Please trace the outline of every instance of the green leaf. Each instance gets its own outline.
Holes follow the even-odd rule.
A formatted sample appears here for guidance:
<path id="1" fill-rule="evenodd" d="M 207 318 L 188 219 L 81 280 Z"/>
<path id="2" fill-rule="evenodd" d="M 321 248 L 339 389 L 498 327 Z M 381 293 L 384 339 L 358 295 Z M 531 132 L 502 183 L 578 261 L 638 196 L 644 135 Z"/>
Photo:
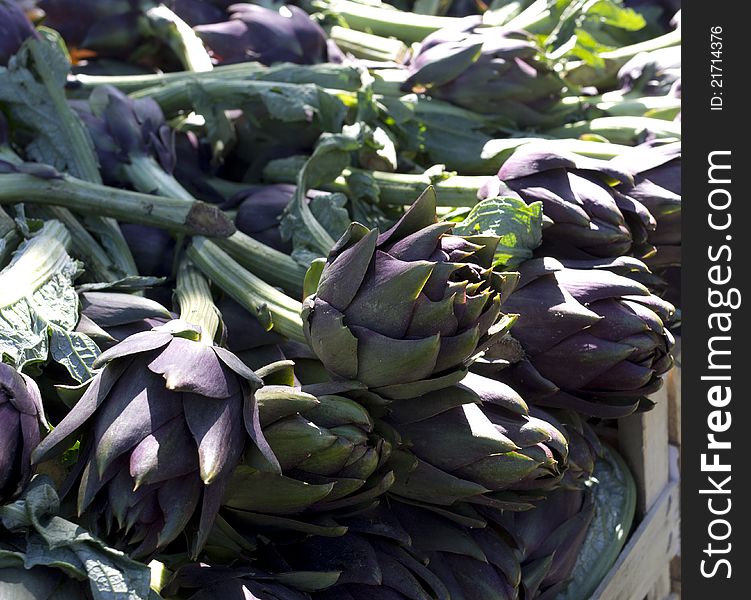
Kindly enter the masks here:
<path id="1" fill-rule="evenodd" d="M 499 197 L 484 200 L 478 203 L 464 220 L 455 227 L 454 233 L 458 235 L 492 235 L 501 238 L 494 258 L 494 266 L 508 268 L 516 268 L 524 261 L 532 257 L 534 249 L 542 243 L 542 203 L 536 202 L 528 205 L 521 200 L 510 197 Z"/>
<path id="2" fill-rule="evenodd" d="M 23 521 L 12 517 L 8 506 L 0 508 L 0 515 L 5 526 L 12 530 L 26 530 L 26 548 L 21 550 L 25 569 L 32 571 L 41 566 L 59 570 L 69 577 L 87 580 L 93 600 L 147 600 L 155 597 L 150 589 L 151 573 L 147 566 L 131 559 L 121 552 L 110 547 L 78 525 L 55 515 L 59 509 L 59 498 L 46 477 L 36 477 L 27 490 L 24 497 L 10 506 L 17 513 L 20 509 L 27 517 Z M 47 571 L 37 570 L 40 576 Z"/>
<path id="3" fill-rule="evenodd" d="M 69 237 L 66 230 L 59 222 L 49 221 L 32 238 L 21 245 L 13 260 L 0 274 L 0 352 L 5 360 L 20 370 L 33 364 L 46 362 L 50 358 L 62 365 L 76 381 L 83 382 L 91 377 L 92 363 L 99 354 L 97 345 L 87 336 L 74 331 L 79 318 L 78 311 L 79 301 L 73 282 L 79 271 L 79 264 L 66 253 L 65 246 Z"/>
<path id="4" fill-rule="evenodd" d="M 589 7 L 588 11 L 589 15 L 596 17 L 603 22 L 608 25 L 629 31 L 637 31 L 645 27 L 646 21 L 644 17 L 632 9 L 623 7 L 616 4 L 610 0 L 600 0 Z"/>
<path id="5" fill-rule="evenodd" d="M 54 41 L 30 38 L 25 42 L 6 68 L 0 67 L 0 102 L 4 103 L 12 119 L 35 134 L 25 151 L 34 161 L 51 165 L 61 171 L 66 171 L 79 178 L 101 184 L 94 147 L 86 128 L 67 103 L 64 92 L 66 80 L 70 66 L 67 58 Z"/>

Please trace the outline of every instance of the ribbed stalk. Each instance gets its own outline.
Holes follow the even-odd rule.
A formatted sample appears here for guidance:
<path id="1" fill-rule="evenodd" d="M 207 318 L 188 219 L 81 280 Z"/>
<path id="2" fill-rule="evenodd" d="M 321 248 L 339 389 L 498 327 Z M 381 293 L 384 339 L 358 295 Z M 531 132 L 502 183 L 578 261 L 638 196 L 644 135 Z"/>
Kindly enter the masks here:
<path id="1" fill-rule="evenodd" d="M 72 165 L 72 175 L 92 183 L 101 185 L 102 181 L 92 143 L 85 127 L 71 109 L 63 92 L 58 86 L 58 80 L 50 70 L 41 53 L 39 43 L 30 43 L 29 49 L 41 81 L 47 89 L 49 99 L 53 104 L 58 123 L 65 132 L 65 137 L 69 142 L 66 147 L 71 154 L 68 158 Z M 124 276 L 138 274 L 136 265 L 126 241 L 116 221 L 95 216 L 92 224 L 94 229 L 99 233 L 104 247 L 108 249 L 114 266 L 121 272 L 119 274 L 110 268 L 100 269 L 96 274 L 108 281 L 114 281 Z"/>
<path id="2" fill-rule="evenodd" d="M 634 145 L 642 142 L 645 135 L 649 134 L 661 139 L 681 139 L 681 124 L 673 121 L 669 121 L 647 117 L 621 116 L 617 117 L 603 117 L 566 125 L 548 130 L 543 133 L 558 138 L 576 138 L 586 135 L 593 135 L 600 136 L 615 144 Z"/>
<path id="3" fill-rule="evenodd" d="M 456 24 L 457 19 L 449 17 L 434 16 L 424 15 L 367 5 L 345 0 L 335 0 L 328 2 L 320 2 L 322 6 L 343 18 L 349 27 L 361 31 L 366 31 L 380 36 L 397 38 L 408 44 L 421 41 L 428 35 L 436 30 Z"/>
<path id="4" fill-rule="evenodd" d="M 358 58 L 367 60 L 402 63 L 409 54 L 409 48 L 400 39 L 388 38 L 338 26 L 334 26 L 330 29 L 329 36 L 343 51 L 348 52 Z"/>
<path id="5" fill-rule="evenodd" d="M 67 253 L 67 248 L 70 243 L 70 235 L 64 225 L 56 221 L 47 221 L 42 229 L 27 242 L 16 256 L 11 264 L 0 273 L 0 307 L 10 306 L 31 295 L 49 280 L 52 275 L 60 270 L 70 259 Z"/>
<path id="6" fill-rule="evenodd" d="M 350 191 L 345 178 L 353 173 L 360 173 L 371 176 L 380 189 L 380 203 L 403 206 L 411 205 L 422 192 L 431 184 L 435 187 L 439 206 L 472 207 L 477 203 L 477 194 L 479 190 L 490 177 L 484 176 L 449 176 L 445 179 L 434 178 L 421 174 L 403 174 L 378 171 L 365 171 L 360 169 L 348 168 L 333 182 L 323 184 L 317 187 L 326 191 L 347 193 L 349 195 Z M 293 161 L 279 160 L 270 162 L 264 170 L 264 178 L 271 182 L 288 183 L 296 183 L 297 168 Z"/>
<path id="7" fill-rule="evenodd" d="M 21 202 L 66 207 L 77 212 L 106 216 L 126 222 L 143 224 L 165 229 L 178 233 L 224 237 L 231 235 L 235 230 L 233 225 L 217 207 L 198 201 L 189 202 L 179 199 L 153 196 L 85 182 L 68 176 L 58 179 L 42 179 L 30 175 L 12 173 L 0 175 L 0 204 L 11 204 Z"/>
<path id="8" fill-rule="evenodd" d="M 203 237 L 195 237 L 188 248 L 187 255 L 200 270 L 221 289 L 257 318 L 262 325 L 268 330 L 274 329 L 284 336 L 291 340 L 305 343 L 300 315 L 302 304 L 289 297 L 242 267 L 213 242 Z"/>
<path id="9" fill-rule="evenodd" d="M 681 110 L 681 99 L 668 96 L 627 96 L 617 92 L 611 92 L 598 96 L 589 97 L 585 96 L 581 97 L 575 96 L 563 98 L 557 107 L 553 108 L 551 112 L 575 113 L 579 111 L 587 111 L 588 114 L 593 112 L 602 116 L 617 116 L 621 117 L 628 116 L 641 117 L 650 113 L 650 117 L 665 120 L 673 120 Z"/>
<path id="10" fill-rule="evenodd" d="M 87 97 L 91 90 L 102 85 L 112 85 L 127 93 L 132 93 L 149 88 L 181 84 L 193 81 L 203 81 L 221 79 L 237 81 L 241 80 L 276 81 L 290 83 L 314 83 L 323 87 L 339 89 L 359 89 L 361 73 L 357 67 L 327 63 L 316 65 L 298 65 L 283 63 L 269 67 L 253 62 L 247 62 L 215 67 L 212 71 L 199 73 L 187 71 L 139 75 L 130 75 L 100 76 L 81 74 L 70 76 L 67 85 L 70 93 L 78 97 Z"/>
<path id="11" fill-rule="evenodd" d="M 221 242 L 223 249 L 243 265 L 274 285 L 276 285 L 297 296 L 301 295 L 305 269 L 287 255 L 263 244 L 236 230 L 232 235 Z M 166 172 L 151 157 L 134 157 L 129 165 L 125 166 L 126 175 L 134 186 L 141 191 L 154 193 L 195 203 L 194 198 L 173 176 Z"/>
<path id="12" fill-rule="evenodd" d="M 188 260 L 184 258 L 180 263 L 177 274 L 175 293 L 180 310 L 180 319 L 201 328 L 201 341 L 209 345 L 213 345 L 220 323 L 219 312 L 213 301 L 209 283 L 200 271 Z"/>
<path id="13" fill-rule="evenodd" d="M 169 46 L 187 70 L 197 72 L 213 70 L 213 64 L 202 42 L 189 25 L 165 5 L 161 4 L 145 10 L 145 15 L 154 33 Z"/>

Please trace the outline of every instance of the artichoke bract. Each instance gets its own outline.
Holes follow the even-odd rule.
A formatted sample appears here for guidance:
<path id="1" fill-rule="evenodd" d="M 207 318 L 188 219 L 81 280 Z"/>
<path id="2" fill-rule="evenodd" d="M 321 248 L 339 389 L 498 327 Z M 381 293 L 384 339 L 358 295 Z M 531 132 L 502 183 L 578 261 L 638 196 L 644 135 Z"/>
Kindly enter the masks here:
<path id="1" fill-rule="evenodd" d="M 11 56 L 15 54 L 25 39 L 38 36 L 32 24 L 18 5 L 14 0 L 0 0 L 0 66 L 6 66 Z"/>
<path id="2" fill-rule="evenodd" d="M 81 469 L 77 504 L 79 515 L 88 510 L 102 510 L 107 521 L 116 523 L 126 536 L 122 542 L 130 547 L 134 557 L 144 557 L 165 546 L 185 530 L 194 514 L 201 514 L 192 553 L 197 553 L 205 542 L 229 478 L 251 438 L 271 468 L 278 465 L 261 431 L 254 394 L 262 381 L 229 351 L 199 341 L 197 330 L 183 321 L 171 321 L 167 325 L 133 335 L 106 351 L 97 360 L 96 366 L 103 366 L 77 404 L 34 452 L 35 463 L 65 451 L 72 436 L 86 425 L 79 462 Z"/>
<path id="3" fill-rule="evenodd" d="M 489 522 L 500 525 L 514 543 L 521 569 L 520 597 L 544 600 L 553 600 L 566 585 L 571 575 L 594 514 L 595 506 L 591 492 L 585 489 L 557 489 L 531 511 L 521 512 L 498 511 L 491 508 L 479 508 L 480 512 Z"/>
<path id="4" fill-rule="evenodd" d="M 4 363 L 0 362 L 0 504 L 11 500 L 21 492 L 30 479 L 32 471 L 31 464 L 31 453 L 41 440 L 40 424 L 46 425 L 40 392 L 32 379 Z"/>
<path id="5" fill-rule="evenodd" d="M 453 224 L 437 222 L 435 214 L 435 192 L 429 187 L 392 228 L 382 234 L 354 222 L 332 249 L 320 277 L 316 292 L 304 301 L 302 314 L 305 334 L 313 350 L 327 369 L 338 378 L 358 381 L 384 396 L 392 398 L 410 398 L 449 385 L 461 379 L 473 357 L 510 326 L 512 318 L 502 318 L 501 303 L 517 283 L 515 274 L 501 274 L 492 270 L 492 260 L 498 237 L 463 237 L 450 234 Z"/>
<path id="6" fill-rule="evenodd" d="M 484 26 L 480 16 L 470 16 L 459 20 L 455 27 L 438 30 L 425 38 L 408 66 L 409 76 L 402 86 L 402 91 L 422 91 L 431 96 L 445 100 L 477 112 L 507 118 L 518 126 L 534 126 L 546 123 L 550 118 L 545 114 L 561 96 L 564 83 L 544 58 L 540 49 L 528 33 Z"/>
<path id="7" fill-rule="evenodd" d="M 508 305 L 521 314 L 513 329 L 513 336 L 521 345 L 525 358 L 492 375 L 518 389 L 531 403 L 573 409 L 587 415 L 615 418 L 635 411 L 646 397 L 662 387 L 661 375 L 671 368 L 673 361 L 670 353 L 674 343 L 673 337 L 666 326 L 676 310 L 670 303 L 650 293 L 648 289 L 636 281 L 605 270 L 567 268 L 553 258 L 529 260 L 520 266 L 521 280 L 518 288 L 508 300 Z M 486 363 L 475 367 L 486 375 L 494 368 Z"/>
<path id="8" fill-rule="evenodd" d="M 396 479 L 390 492 L 411 502 L 449 507 L 460 502 L 477 503 L 510 510 L 527 510 L 549 490 L 558 486 L 566 469 L 568 457 L 568 442 L 563 432 L 542 418 L 530 416 L 527 404 L 512 388 L 497 381 L 470 373 L 460 384 L 410 400 L 403 400 L 390 406 L 391 414 L 383 419 L 401 436 L 404 448 L 394 452 L 393 462 Z"/>
<path id="9" fill-rule="evenodd" d="M 509 195 L 520 198 L 528 203 L 542 201 L 544 215 L 551 222 L 543 229 L 543 244 L 538 251 L 540 255 L 568 259 L 598 258 L 631 255 L 640 258 L 654 251 L 648 241 L 648 234 L 656 228 L 655 218 L 642 203 L 616 188 L 611 187 L 610 182 L 621 182 L 626 188 L 634 183 L 630 171 L 611 162 L 579 156 L 571 153 L 553 150 L 541 143 L 524 145 L 504 163 L 496 177 L 488 180 L 478 194 L 480 199 Z"/>
<path id="10" fill-rule="evenodd" d="M 648 144 L 637 147 L 630 151 L 616 157 L 611 162 L 634 173 L 634 186 L 623 185 L 623 191 L 630 197 L 644 205 L 656 219 L 656 229 L 649 233 L 648 241 L 656 247 L 657 251 L 655 256 L 644 259 L 647 265 L 654 268 L 681 265 L 681 142 L 663 145 L 653 146 Z"/>
<path id="11" fill-rule="evenodd" d="M 391 445 L 375 432 L 373 420 L 365 408 L 352 400 L 337 394 L 312 395 L 292 386 L 271 384 L 264 386 L 256 395 L 263 434 L 282 469 L 281 474 L 255 469 L 252 454 L 235 470 L 222 503 L 222 515 L 235 526 L 252 526 L 253 530 L 321 532 L 316 515 L 368 503 L 385 492 L 393 481 L 393 473 L 384 467 L 391 451 Z M 329 531 L 338 531 L 335 524 Z"/>
<path id="12" fill-rule="evenodd" d="M 335 45 L 327 39 L 324 30 L 302 10 L 296 6 L 282 6 L 278 11 L 251 4 L 240 3 L 229 6 L 230 18 L 225 22 L 196 26 L 195 31 L 211 51 L 216 64 L 229 64 L 252 61 L 257 61 L 267 65 L 280 62 L 303 64 L 312 64 L 328 62 L 340 62 L 341 53 Z"/>

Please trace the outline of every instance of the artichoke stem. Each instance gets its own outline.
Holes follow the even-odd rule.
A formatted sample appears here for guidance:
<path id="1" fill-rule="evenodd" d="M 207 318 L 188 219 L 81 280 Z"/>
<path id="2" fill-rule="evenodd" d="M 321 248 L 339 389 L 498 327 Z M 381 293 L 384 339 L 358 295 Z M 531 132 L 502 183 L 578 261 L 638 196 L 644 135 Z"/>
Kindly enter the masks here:
<path id="1" fill-rule="evenodd" d="M 223 250 L 245 267 L 271 283 L 298 297 L 302 296 L 302 284 L 306 270 L 289 256 L 263 244 L 238 231 L 222 242 L 221 246 Z M 195 202 L 195 198 L 170 174 L 165 171 L 153 158 L 146 156 L 137 156 L 132 159 L 130 164 L 125 166 L 127 177 L 139 191 L 158 194 Z"/>
<path id="2" fill-rule="evenodd" d="M 11 173 L 0 175 L 0 204 L 14 204 L 19 202 L 66 207 L 77 212 L 109 217 L 126 222 L 142 224 L 165 229 L 178 233 L 224 237 L 231 235 L 235 230 L 234 226 L 218 208 L 199 201 L 188 202 L 184 200 L 149 195 L 86 182 L 69 176 L 51 179 L 45 179 L 26 174 Z"/>
<path id="3" fill-rule="evenodd" d="M 212 345 L 219 327 L 220 321 L 219 312 L 214 303 L 208 280 L 203 275 L 188 259 L 184 258 L 180 262 L 177 274 L 175 294 L 180 310 L 180 319 L 201 328 L 201 342 Z"/>
<path id="4" fill-rule="evenodd" d="M 199 269 L 221 289 L 256 317 L 267 330 L 275 329 L 281 334 L 291 340 L 306 343 L 300 314 L 302 306 L 300 302 L 295 301 L 244 268 L 234 260 L 215 243 L 203 237 L 195 237 L 187 250 L 187 255 Z"/>
<path id="5" fill-rule="evenodd" d="M 173 51 L 180 60 L 186 70 L 198 72 L 210 71 L 214 68 L 210 57 L 202 42 L 188 24 L 164 4 L 160 4 L 145 11 L 145 15 L 152 29 Z"/>
<path id="6" fill-rule="evenodd" d="M 73 175 L 95 184 L 101 184 L 102 181 L 93 144 L 85 127 L 73 111 L 68 103 L 63 90 L 58 87 L 58 82 L 42 54 L 40 44 L 49 42 L 33 39 L 29 44 L 29 51 L 34 62 L 34 67 L 48 91 L 48 98 L 54 107 L 58 123 L 63 130 L 68 143 L 66 147 L 71 153 L 69 159 L 74 167 Z M 111 274 L 107 268 L 98 274 L 111 282 L 123 277 L 138 274 L 135 262 L 125 239 L 116 221 L 98 216 L 90 218 L 90 226 L 96 230 L 108 250 L 120 274 Z"/>
<path id="7" fill-rule="evenodd" d="M 338 26 L 333 26 L 330 31 L 330 38 L 335 41 L 341 49 L 352 54 L 356 57 L 361 59 L 379 61 L 401 63 L 406 59 L 409 53 L 409 48 L 400 40 L 388 38 Z"/>

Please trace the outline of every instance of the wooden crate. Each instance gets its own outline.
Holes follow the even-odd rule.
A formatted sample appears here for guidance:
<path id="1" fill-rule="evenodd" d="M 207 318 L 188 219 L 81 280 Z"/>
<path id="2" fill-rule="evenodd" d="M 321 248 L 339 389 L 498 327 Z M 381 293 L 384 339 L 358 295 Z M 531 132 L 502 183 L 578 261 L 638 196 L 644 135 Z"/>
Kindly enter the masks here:
<path id="1" fill-rule="evenodd" d="M 680 446 L 680 340 L 676 345 L 676 367 L 665 376 L 665 385 L 653 398 L 656 402 L 655 408 L 648 413 L 635 415 L 619 421 L 619 445 L 621 453 L 629 464 L 637 484 L 637 526 L 613 567 L 589 600 L 672 600 L 680 597 L 680 513 L 679 476 Z"/>

